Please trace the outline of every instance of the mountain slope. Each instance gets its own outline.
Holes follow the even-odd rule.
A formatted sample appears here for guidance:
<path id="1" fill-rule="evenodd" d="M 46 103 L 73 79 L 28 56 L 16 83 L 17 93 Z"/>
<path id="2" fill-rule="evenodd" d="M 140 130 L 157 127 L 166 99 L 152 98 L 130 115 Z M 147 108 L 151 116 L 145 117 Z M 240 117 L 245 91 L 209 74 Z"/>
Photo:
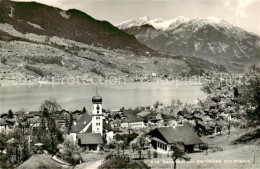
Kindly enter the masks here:
<path id="1" fill-rule="evenodd" d="M 163 54 L 153 50 L 140 43 L 133 35 L 129 35 L 105 21 L 99 21 L 78 10 L 73 9 L 66 11 L 56 8 L 32 2 L 15 2 L 4 0 L 0 2 L 0 87 L 2 83 L 16 82 L 20 83 L 22 78 L 30 82 L 35 82 L 43 80 L 52 81 L 52 77 L 60 79 L 79 76 L 90 81 L 98 81 L 113 76 L 124 77 L 130 81 L 137 77 L 140 78 L 145 78 L 155 72 L 162 77 L 167 77 L 172 78 L 181 75 L 194 75 L 209 71 L 224 71 L 226 70 L 216 64 L 213 64 L 202 59 L 192 58 L 167 54 Z M 150 29 L 157 30 L 151 26 L 147 25 Z"/>
<path id="2" fill-rule="evenodd" d="M 210 60 L 221 61 L 248 61 L 252 62 L 256 61 L 260 61 L 260 38 L 256 35 L 248 32 L 238 27 L 236 27 L 224 21 L 214 17 L 210 17 L 206 19 L 189 19 L 182 17 L 178 17 L 169 21 L 161 21 L 161 23 L 168 23 L 161 27 L 154 23 L 154 20 L 146 19 L 141 22 L 142 18 L 128 21 L 117 25 L 120 28 L 131 35 L 133 35 L 142 43 L 154 49 L 179 55 L 199 57 Z M 136 20 L 140 21 L 135 23 Z M 159 20 L 161 19 L 154 19 Z"/>
<path id="3" fill-rule="evenodd" d="M 22 33 L 33 33 L 39 35 L 52 36 L 56 36 L 61 37 L 88 44 L 93 44 L 98 46 L 102 46 L 116 48 L 127 49 L 138 52 L 152 51 L 144 45 L 140 43 L 136 40 L 134 36 L 129 35 L 115 27 L 107 21 L 101 21 L 97 20 L 86 14 L 80 11 L 75 9 L 71 9 L 67 11 L 64 11 L 60 9 L 45 5 L 33 2 L 14 2 L 6 0 L 2 0 L 0 4 L 0 23 L 4 23 L 12 25 L 15 29 Z"/>

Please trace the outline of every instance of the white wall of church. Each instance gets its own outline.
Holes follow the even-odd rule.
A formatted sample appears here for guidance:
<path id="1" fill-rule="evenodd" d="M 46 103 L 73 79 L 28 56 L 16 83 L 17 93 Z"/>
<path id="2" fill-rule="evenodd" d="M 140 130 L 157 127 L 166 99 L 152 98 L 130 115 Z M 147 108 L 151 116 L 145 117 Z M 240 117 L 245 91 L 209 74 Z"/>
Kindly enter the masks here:
<path id="1" fill-rule="evenodd" d="M 102 105 L 100 104 L 93 104 L 92 109 L 92 133 L 101 133 L 102 136 L 103 134 L 103 122 L 102 109 Z"/>

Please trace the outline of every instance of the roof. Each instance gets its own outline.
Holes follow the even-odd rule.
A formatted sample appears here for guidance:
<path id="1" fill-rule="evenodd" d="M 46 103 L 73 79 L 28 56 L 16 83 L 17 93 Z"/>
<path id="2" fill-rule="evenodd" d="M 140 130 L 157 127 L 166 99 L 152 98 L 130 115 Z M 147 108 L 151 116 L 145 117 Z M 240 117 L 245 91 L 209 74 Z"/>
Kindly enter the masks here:
<path id="1" fill-rule="evenodd" d="M 0 115 L 0 118 L 6 117 L 7 115 L 7 113 L 4 113 Z"/>
<path id="2" fill-rule="evenodd" d="M 177 142 L 181 142 L 186 145 L 190 145 L 201 144 L 204 142 L 194 133 L 193 129 L 188 126 L 176 126 L 175 128 L 173 127 L 161 127 L 154 130 L 156 130 L 161 134 L 166 141 L 166 142 L 170 144 L 173 143 Z M 155 136 L 156 138 L 156 135 Z"/>
<path id="3" fill-rule="evenodd" d="M 37 116 L 41 116 L 42 114 L 42 112 L 40 111 L 31 111 L 27 114 L 30 115 Z"/>
<path id="4" fill-rule="evenodd" d="M 29 123 L 32 124 L 41 123 L 41 119 L 37 119 L 33 118 L 34 119 L 28 119 Z"/>
<path id="5" fill-rule="evenodd" d="M 126 114 L 126 119 L 125 120 L 133 123 L 136 122 L 142 122 L 144 119 L 138 116 L 131 114 Z"/>
<path id="6" fill-rule="evenodd" d="M 178 112 L 179 113 L 177 114 L 182 116 L 190 114 L 186 109 L 183 110 Z"/>
<path id="7" fill-rule="evenodd" d="M 1 120 L 0 122 L 0 126 L 4 126 L 8 125 L 5 121 Z"/>
<path id="8" fill-rule="evenodd" d="M 150 114 L 152 112 L 147 112 L 143 111 L 137 114 L 137 116 L 139 116 L 144 117 Z"/>
<path id="9" fill-rule="evenodd" d="M 212 101 L 212 100 L 211 96 L 209 96 L 205 99 L 204 103 L 211 103 Z"/>
<path id="10" fill-rule="evenodd" d="M 85 133 L 81 134 L 77 134 L 78 140 L 79 138 L 79 143 L 82 144 L 86 145 L 93 144 L 103 144 L 103 140 L 101 134 L 99 133 Z"/>
<path id="11" fill-rule="evenodd" d="M 102 97 L 98 95 L 92 97 L 92 102 L 95 103 L 102 103 Z"/>
<path id="12" fill-rule="evenodd" d="M 163 141 L 158 138 L 154 137 L 152 137 L 151 140 L 154 140 L 161 143 L 166 144 L 167 144 L 167 143 Z"/>
<path id="13" fill-rule="evenodd" d="M 92 120 L 92 116 L 87 113 L 85 113 L 78 119 L 77 123 L 72 125 L 72 127 L 71 132 L 76 133 L 78 133 L 86 127 Z"/>

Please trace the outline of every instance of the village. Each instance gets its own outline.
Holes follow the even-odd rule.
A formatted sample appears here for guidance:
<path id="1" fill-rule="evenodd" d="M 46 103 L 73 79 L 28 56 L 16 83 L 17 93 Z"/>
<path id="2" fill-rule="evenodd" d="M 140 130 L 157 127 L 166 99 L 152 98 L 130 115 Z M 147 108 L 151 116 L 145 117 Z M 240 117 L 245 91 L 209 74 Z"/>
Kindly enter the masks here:
<path id="1" fill-rule="evenodd" d="M 158 101 L 151 106 L 145 106 L 127 109 L 123 107 L 117 110 L 108 110 L 102 106 L 103 98 L 98 93 L 92 97 L 92 107 L 84 107 L 82 110 L 70 111 L 62 109 L 55 99 L 49 99 L 44 101 L 41 105 L 40 111 L 27 111 L 23 110 L 16 112 L 10 110 L 6 113 L 2 113 L 0 122 L 1 140 L 0 138 L 2 156 L 1 165 L 8 168 L 13 167 L 23 168 L 34 167 L 31 163 L 33 157 L 42 155 L 50 161 L 50 165 L 54 165 L 63 168 L 69 168 L 73 166 L 85 168 L 88 164 L 88 162 L 97 161 L 100 168 L 105 168 L 110 165 L 114 166 L 113 161 L 121 161 L 122 165 L 134 167 L 146 168 L 161 167 L 165 168 L 173 166 L 173 162 L 178 165 L 186 165 L 184 164 L 179 164 L 183 159 L 190 164 L 199 156 L 206 156 L 201 159 L 197 159 L 196 163 L 208 163 L 204 161 L 208 155 L 215 154 L 230 150 L 232 146 L 228 143 L 222 144 L 219 141 L 216 145 L 214 140 L 235 138 L 230 140 L 234 145 L 241 142 L 240 138 L 241 134 L 253 130 L 249 128 L 248 122 L 244 117 L 247 111 L 246 107 L 242 104 L 246 89 L 242 83 L 236 83 L 236 86 L 228 80 L 218 79 L 216 81 L 204 84 L 202 89 L 209 94 L 206 99 L 193 104 L 184 104 L 179 100 L 172 100 L 170 105 L 165 105 Z M 239 160 L 242 164 L 253 163 L 253 157 L 249 160 L 246 156 L 245 159 L 233 159 L 231 160 Z M 184 154 L 173 156 L 172 152 L 178 150 Z M 212 158 L 210 163 L 218 163 L 213 160 L 220 160 Z M 259 153 L 253 156 L 256 160 Z M 248 76 L 243 76 L 242 79 L 248 78 Z M 259 133 L 259 129 L 254 131 Z M 238 80 L 239 76 L 234 78 Z M 176 146 L 176 143 L 182 147 Z M 249 138 L 246 143 L 250 142 Z"/>

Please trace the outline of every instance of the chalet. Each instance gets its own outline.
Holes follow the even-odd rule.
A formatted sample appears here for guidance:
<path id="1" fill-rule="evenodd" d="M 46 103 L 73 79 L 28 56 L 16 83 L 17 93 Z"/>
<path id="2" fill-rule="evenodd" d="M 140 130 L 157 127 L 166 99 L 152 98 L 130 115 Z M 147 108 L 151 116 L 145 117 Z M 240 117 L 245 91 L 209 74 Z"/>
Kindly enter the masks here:
<path id="1" fill-rule="evenodd" d="M 185 151 L 189 153 L 193 152 L 194 150 L 194 146 L 197 145 L 204 144 L 202 140 L 194 133 L 193 129 L 188 126 L 183 125 L 185 126 L 167 127 L 163 127 L 157 128 L 148 133 L 151 137 L 151 144 L 154 149 L 159 153 L 167 153 L 173 150 L 172 145 L 177 142 L 181 143 L 183 146 Z"/>

